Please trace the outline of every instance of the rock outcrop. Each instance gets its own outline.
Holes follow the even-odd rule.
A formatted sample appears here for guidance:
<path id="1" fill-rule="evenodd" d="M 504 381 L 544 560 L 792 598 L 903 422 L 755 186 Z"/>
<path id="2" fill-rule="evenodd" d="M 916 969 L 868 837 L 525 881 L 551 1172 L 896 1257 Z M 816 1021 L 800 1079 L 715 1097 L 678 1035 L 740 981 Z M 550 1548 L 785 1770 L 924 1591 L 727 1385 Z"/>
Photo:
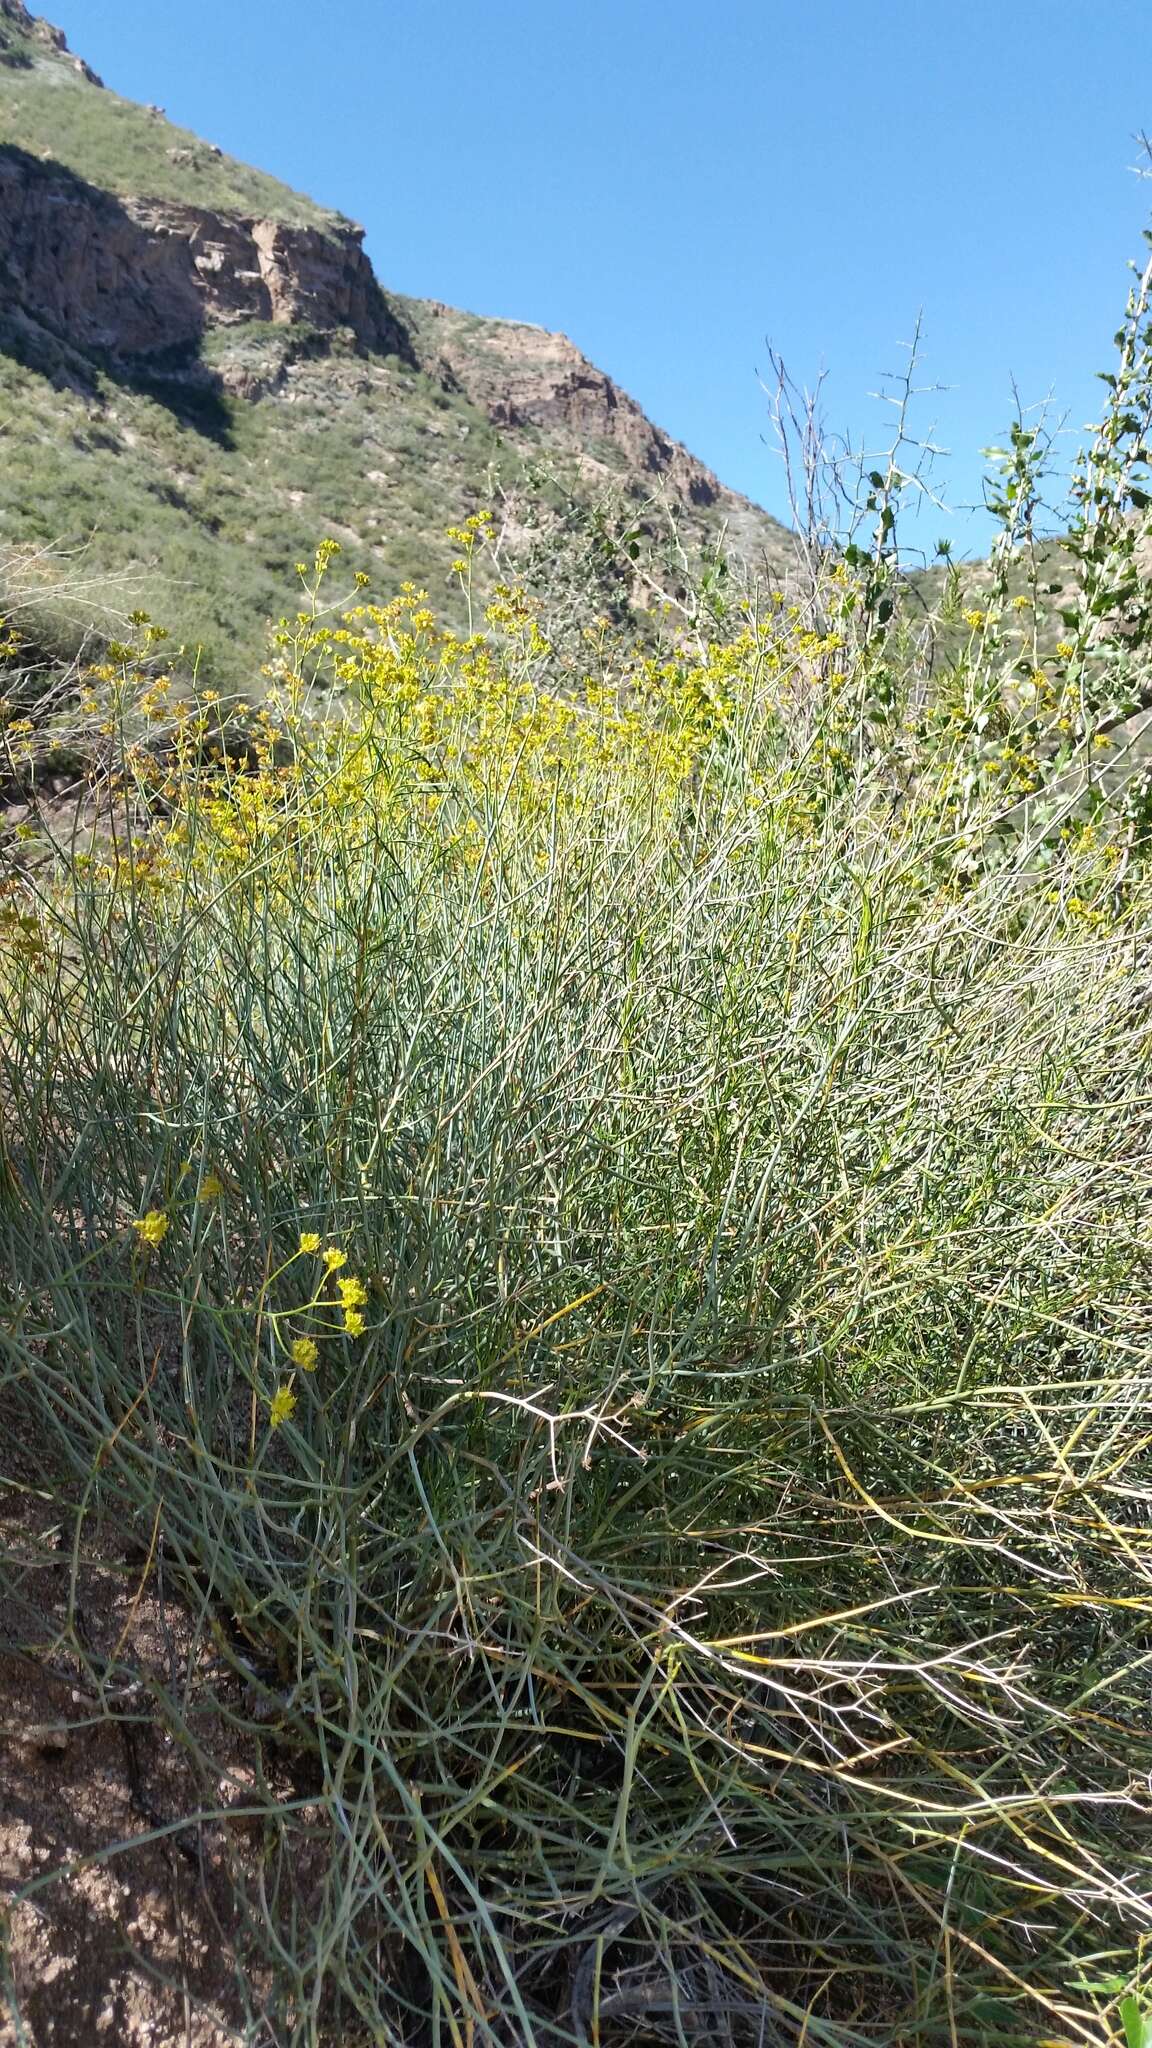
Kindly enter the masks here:
<path id="1" fill-rule="evenodd" d="M 643 476 L 665 479 L 674 492 L 700 507 L 715 505 L 722 488 L 708 469 L 649 420 L 640 407 L 564 335 L 522 323 L 464 319 L 456 310 L 433 301 L 422 306 L 422 348 L 430 363 L 446 369 L 459 389 L 500 428 L 513 430 L 536 426 L 550 433 L 558 430 L 577 445 L 617 452 L 629 469 Z"/>
<path id="2" fill-rule="evenodd" d="M 535 428 L 594 467 L 603 462 L 665 488 L 676 501 L 725 516 L 729 496 L 708 469 L 650 421 L 636 403 L 563 336 L 521 323 L 471 320 L 446 306 L 424 302 L 410 325 L 379 287 L 356 225 L 336 222 L 327 230 L 226 214 L 166 200 L 121 197 L 87 182 L 62 166 L 0 143 L 0 275 L 8 305 L 77 348 L 126 361 L 194 356 L 206 329 L 259 323 L 350 335 L 362 349 L 415 361 L 436 380 L 461 393 L 514 441 Z"/>
<path id="3" fill-rule="evenodd" d="M 102 89 L 103 82 L 83 58 L 70 52 L 64 32 L 54 25 L 30 14 L 23 0 L 0 0 L 0 61 L 11 60 L 15 38 L 42 46 L 64 59 L 86 82 Z"/>
<path id="4" fill-rule="evenodd" d="M 9 302 L 77 347 L 128 358 L 193 350 L 206 327 L 256 321 L 349 330 L 365 349 L 403 353 L 406 340 L 376 281 L 356 228 L 334 226 L 330 233 L 268 220 L 242 219 L 160 201 L 120 199 L 59 167 L 0 144 L 0 272 Z"/>

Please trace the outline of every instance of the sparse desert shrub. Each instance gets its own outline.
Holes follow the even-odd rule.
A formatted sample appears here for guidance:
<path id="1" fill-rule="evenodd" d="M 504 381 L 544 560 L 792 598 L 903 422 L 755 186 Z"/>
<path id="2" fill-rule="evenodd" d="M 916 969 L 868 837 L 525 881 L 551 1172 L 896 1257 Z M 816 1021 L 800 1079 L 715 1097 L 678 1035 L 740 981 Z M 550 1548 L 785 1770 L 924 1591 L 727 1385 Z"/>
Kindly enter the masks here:
<path id="1" fill-rule="evenodd" d="M 236 723 L 167 684 L 146 621 L 85 685 L 117 816 L 24 873 L 14 848 L 0 980 L 0 1372 L 5 1400 L 79 1489 L 77 1516 L 117 1514 L 181 1589 L 215 1658 L 190 1698 L 169 1687 L 150 1707 L 202 1770 L 204 1839 L 224 1845 L 240 1900 L 252 2040 L 492 2043 L 1109 2041 L 1138 2008 L 1149 1907 L 1148 1809 L 1149 881 L 1122 807 L 1032 833 L 1012 827 L 1019 773 L 993 769 L 962 675 L 925 711 L 868 614 L 866 569 L 834 563 L 807 605 L 769 599 L 655 657 L 591 624 L 575 675 L 520 590 L 474 600 L 473 632 L 446 633 L 418 590 L 331 602 L 332 548 L 275 648 L 268 703 Z M 208 1705 L 251 1736 L 255 1768 L 237 1819 L 203 1732 Z M 1047 757 L 1009 687 L 996 706 L 997 757 Z M 132 1671 L 84 1653 L 114 1714 Z M 466 591 L 486 524 L 475 517 L 453 536 Z"/>
<path id="2" fill-rule="evenodd" d="M 323 543 L 272 646 L 262 703 L 230 707 L 165 672 L 165 636 L 144 616 L 63 694 L 94 762 L 89 808 L 36 812 L 42 736 L 13 682 L 0 739 L 31 810 L 0 847 L 0 1385 L 14 1430 L 36 1447 L 76 1573 L 97 1520 L 136 1541 L 131 1618 L 154 1574 L 180 1590 L 198 1654 L 166 1679 L 131 1662 L 126 1628 L 99 1654 L 74 1599 L 56 1649 L 85 1674 L 80 1713 L 166 1732 L 202 1788 L 199 1814 L 149 1823 L 230 1878 L 235 1971 L 246 2043 L 534 2048 L 534 2044 L 1139 2045 L 1149 2030 L 1152 1238 L 1149 800 L 1139 721 L 1152 699 L 1138 548 L 1152 397 L 1147 279 L 1128 303 L 1112 408 L 1079 476 L 1079 514 L 1056 557 L 1033 531 L 1042 440 L 1018 421 L 997 471 L 1004 535 L 977 589 L 946 568 L 935 618 L 908 605 L 893 534 L 907 475 L 899 450 L 867 476 L 846 544 L 812 524 L 800 590 L 739 593 L 721 561 L 663 597 L 663 628 L 647 648 L 618 633 L 560 572 L 563 639 L 521 587 L 494 582 L 485 513 L 449 532 L 462 631 L 443 627 L 418 575 L 381 604 Z M 587 559 L 626 577 L 637 536 L 598 518 L 581 532 Z M 4 633 L 4 674 L 27 682 L 24 643 Z"/>

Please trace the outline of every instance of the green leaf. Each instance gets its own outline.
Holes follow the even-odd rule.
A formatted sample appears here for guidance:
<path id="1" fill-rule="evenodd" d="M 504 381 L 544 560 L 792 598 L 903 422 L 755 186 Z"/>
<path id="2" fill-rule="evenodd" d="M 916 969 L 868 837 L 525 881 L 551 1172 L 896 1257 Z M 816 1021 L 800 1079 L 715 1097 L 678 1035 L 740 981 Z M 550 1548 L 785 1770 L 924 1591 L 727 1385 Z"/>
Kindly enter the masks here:
<path id="1" fill-rule="evenodd" d="M 1152 2015 L 1143 2012 L 1139 1998 L 1134 1994 L 1130 1994 L 1120 2001 L 1118 2010 L 1124 2030 L 1127 2048 L 1152 2048 Z"/>

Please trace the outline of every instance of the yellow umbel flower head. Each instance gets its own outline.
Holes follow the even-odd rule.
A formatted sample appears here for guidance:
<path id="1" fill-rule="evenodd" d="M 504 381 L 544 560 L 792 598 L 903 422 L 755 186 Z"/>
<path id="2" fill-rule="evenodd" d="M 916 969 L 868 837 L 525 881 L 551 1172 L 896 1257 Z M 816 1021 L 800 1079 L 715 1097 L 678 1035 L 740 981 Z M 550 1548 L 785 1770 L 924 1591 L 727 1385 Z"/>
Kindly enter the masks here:
<path id="1" fill-rule="evenodd" d="M 270 1404 L 269 1413 L 269 1426 L 274 1429 L 293 1416 L 296 1406 L 296 1396 L 287 1385 L 283 1385 L 277 1389 Z"/>

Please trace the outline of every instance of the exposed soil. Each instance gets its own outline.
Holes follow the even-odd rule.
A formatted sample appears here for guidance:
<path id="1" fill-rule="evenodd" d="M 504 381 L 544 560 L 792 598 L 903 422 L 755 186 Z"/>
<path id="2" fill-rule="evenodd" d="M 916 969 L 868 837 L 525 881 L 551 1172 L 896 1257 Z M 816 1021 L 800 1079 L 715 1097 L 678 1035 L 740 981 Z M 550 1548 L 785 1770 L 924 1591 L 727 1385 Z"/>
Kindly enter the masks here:
<path id="1" fill-rule="evenodd" d="M 4 1462 L 21 1476 L 0 1484 L 0 1931 L 5 1935 L 0 1993 L 0 2048 L 222 2048 L 239 2040 L 274 2040 L 256 2019 L 264 1988 L 258 1971 L 242 1967 L 230 1868 L 238 1858 L 251 1862 L 255 1842 L 241 1813 L 231 1823 L 227 1809 L 245 1807 L 252 1771 L 220 1714 L 212 1642 L 164 1585 L 162 1557 L 50 1497 L 8 1445 Z"/>

